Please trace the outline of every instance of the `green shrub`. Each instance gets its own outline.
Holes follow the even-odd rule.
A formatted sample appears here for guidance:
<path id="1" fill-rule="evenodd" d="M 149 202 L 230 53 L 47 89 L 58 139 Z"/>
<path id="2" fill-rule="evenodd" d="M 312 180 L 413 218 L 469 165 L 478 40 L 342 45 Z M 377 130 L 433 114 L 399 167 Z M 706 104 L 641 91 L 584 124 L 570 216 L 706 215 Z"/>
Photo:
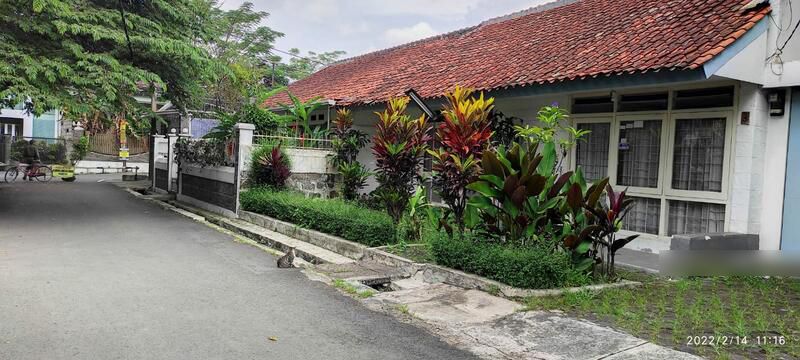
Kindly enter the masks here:
<path id="1" fill-rule="evenodd" d="M 262 186 L 266 186 L 278 189 L 284 188 L 287 180 L 291 174 L 291 160 L 279 143 L 275 144 L 269 143 L 264 143 L 255 148 L 251 155 L 252 159 L 248 176 L 249 185 L 255 187 Z"/>
<path id="2" fill-rule="evenodd" d="M 70 160 L 74 163 L 78 161 L 83 160 L 88 153 L 90 145 L 89 140 L 87 136 L 81 136 L 78 142 L 74 143 L 72 153 L 70 153 Z"/>
<path id="3" fill-rule="evenodd" d="M 304 227 L 340 237 L 370 246 L 379 246 L 393 243 L 395 236 L 395 227 L 390 217 L 385 213 L 360 207 L 351 203 L 336 199 L 310 199 L 299 193 L 275 191 L 265 188 L 255 188 L 242 193 L 240 197 L 241 205 L 244 210 L 255 212 Z"/>
<path id="4" fill-rule="evenodd" d="M 518 288 L 541 289 L 585 285 L 588 281 L 588 277 L 582 275 L 574 269 L 568 253 L 555 253 L 547 249 L 510 247 L 505 245 L 481 242 L 477 242 L 467 238 L 463 239 L 451 238 L 442 234 L 430 239 L 431 249 L 436 263 L 444 266 L 489 278 Z"/>
<path id="5" fill-rule="evenodd" d="M 45 164 L 61 164 L 65 163 L 67 159 L 66 156 L 67 151 L 66 146 L 61 140 L 49 139 L 47 140 L 34 140 L 35 146 L 39 154 L 39 160 Z M 17 161 L 23 161 L 22 156 L 24 148 L 28 145 L 28 140 L 19 140 L 12 143 L 11 146 L 10 159 Z M 48 144 L 48 141 L 53 143 Z"/>

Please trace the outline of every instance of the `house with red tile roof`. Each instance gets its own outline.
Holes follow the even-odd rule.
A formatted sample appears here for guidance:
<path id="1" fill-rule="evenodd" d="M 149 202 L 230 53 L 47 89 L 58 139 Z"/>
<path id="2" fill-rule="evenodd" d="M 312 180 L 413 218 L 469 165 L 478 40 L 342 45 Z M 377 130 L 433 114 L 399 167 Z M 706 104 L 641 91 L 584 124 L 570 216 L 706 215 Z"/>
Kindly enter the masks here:
<path id="1" fill-rule="evenodd" d="M 795 33 L 800 15 L 800 0 L 563 0 L 484 22 L 476 26 L 337 62 L 289 86 L 289 91 L 303 100 L 320 97 L 330 106 L 312 115 L 320 125 L 329 122 L 334 107 L 348 107 L 354 112 L 356 127 L 374 134 L 375 112 L 388 100 L 414 89 L 432 109 L 441 106 L 443 94 L 458 85 L 474 88 L 496 98 L 496 109 L 532 123 L 539 107 L 557 102 L 569 110 L 574 126 L 591 131 L 587 141 L 580 143 L 565 161 L 573 168 L 580 166 L 589 179 L 609 176 L 614 187 L 627 190 L 638 200 L 625 225 L 625 230 L 644 235 L 631 246 L 655 252 L 669 248 L 673 235 L 732 232 L 759 235 L 761 249 L 800 249 L 800 220 L 800 202 L 800 142 L 800 32 Z M 369 167 L 374 167 L 374 160 L 367 147 L 358 158 Z M 269 108 L 288 101 L 281 94 L 263 104 Z"/>

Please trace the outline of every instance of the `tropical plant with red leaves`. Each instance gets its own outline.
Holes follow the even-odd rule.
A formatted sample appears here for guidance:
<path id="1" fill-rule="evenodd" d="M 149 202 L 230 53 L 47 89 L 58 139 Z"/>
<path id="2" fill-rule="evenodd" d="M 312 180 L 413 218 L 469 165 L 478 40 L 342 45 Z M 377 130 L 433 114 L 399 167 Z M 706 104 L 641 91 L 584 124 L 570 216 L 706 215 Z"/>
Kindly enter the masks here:
<path id="1" fill-rule="evenodd" d="M 632 241 L 639 237 L 639 235 L 632 235 L 621 238 L 617 238 L 617 232 L 621 229 L 623 220 L 632 207 L 634 200 L 626 196 L 626 191 L 615 192 L 611 186 L 606 184 L 605 192 L 606 196 L 606 202 L 597 202 L 597 206 L 592 206 L 592 202 L 588 202 L 584 207 L 595 216 L 598 225 L 600 229 L 600 233 L 594 240 L 594 246 L 593 253 L 599 264 L 601 264 L 600 271 L 601 275 L 612 277 L 615 275 L 615 253 Z"/>
<path id="2" fill-rule="evenodd" d="M 250 171 L 249 179 L 252 185 L 261 186 L 265 186 L 278 189 L 284 188 L 287 180 L 291 174 L 291 163 L 289 158 L 282 150 L 280 143 L 275 145 L 267 144 L 263 145 L 256 149 L 252 155 L 253 160 Z"/>
<path id="3" fill-rule="evenodd" d="M 387 108 L 382 112 L 376 112 L 379 118 L 373 140 L 372 151 L 376 159 L 376 175 L 379 185 L 376 193 L 384 203 L 390 216 L 397 222 L 400 220 L 417 179 L 424 155 L 431 137 L 430 132 L 431 128 L 424 114 L 417 118 L 411 118 L 406 112 L 409 99 L 405 97 L 390 99 L 387 103 Z"/>
<path id="4" fill-rule="evenodd" d="M 333 123 L 334 125 L 332 143 L 335 154 L 332 159 L 333 164 L 337 167 L 342 179 L 342 195 L 345 200 L 353 200 L 357 199 L 359 191 L 365 186 L 368 178 L 371 174 L 363 165 L 356 160 L 357 156 L 360 151 L 369 141 L 368 135 L 362 131 L 353 128 L 353 120 L 351 112 L 347 109 L 338 109 L 337 116 Z"/>
<path id="5" fill-rule="evenodd" d="M 485 99 L 483 93 L 476 97 L 473 90 L 457 86 L 452 92 L 445 95 L 449 103 L 442 112 L 443 121 L 436 127 L 436 137 L 439 146 L 434 150 L 427 150 L 433 160 L 434 186 L 453 214 L 454 219 L 460 230 L 464 231 L 464 214 L 467 203 L 467 185 L 475 181 L 480 173 L 480 163 L 484 151 L 491 143 L 492 132 L 489 117 L 494 102 L 493 98 Z"/>

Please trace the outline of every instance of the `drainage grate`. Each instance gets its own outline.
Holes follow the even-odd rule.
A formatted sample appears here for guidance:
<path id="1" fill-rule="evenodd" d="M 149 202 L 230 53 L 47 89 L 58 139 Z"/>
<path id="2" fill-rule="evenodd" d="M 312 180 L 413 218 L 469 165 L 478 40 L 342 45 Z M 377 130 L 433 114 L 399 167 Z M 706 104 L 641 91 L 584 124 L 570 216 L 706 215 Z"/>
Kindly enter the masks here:
<path id="1" fill-rule="evenodd" d="M 379 292 L 385 292 L 394 291 L 392 284 L 391 278 L 387 277 L 378 277 L 376 278 L 360 279 L 359 282 L 369 287 L 374 289 Z"/>

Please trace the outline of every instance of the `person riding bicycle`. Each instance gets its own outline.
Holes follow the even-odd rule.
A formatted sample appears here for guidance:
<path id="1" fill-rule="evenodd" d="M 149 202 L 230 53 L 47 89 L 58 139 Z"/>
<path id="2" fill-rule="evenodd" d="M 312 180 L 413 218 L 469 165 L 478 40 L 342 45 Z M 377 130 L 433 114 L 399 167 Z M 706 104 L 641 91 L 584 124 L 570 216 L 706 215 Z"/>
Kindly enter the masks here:
<path id="1" fill-rule="evenodd" d="M 26 180 L 32 181 L 32 178 L 28 177 L 28 173 L 30 173 L 36 163 L 40 161 L 39 153 L 34 140 L 30 140 L 24 147 L 22 156 L 23 162 L 27 165 L 24 176 L 23 175 L 23 180 L 28 179 Z"/>

